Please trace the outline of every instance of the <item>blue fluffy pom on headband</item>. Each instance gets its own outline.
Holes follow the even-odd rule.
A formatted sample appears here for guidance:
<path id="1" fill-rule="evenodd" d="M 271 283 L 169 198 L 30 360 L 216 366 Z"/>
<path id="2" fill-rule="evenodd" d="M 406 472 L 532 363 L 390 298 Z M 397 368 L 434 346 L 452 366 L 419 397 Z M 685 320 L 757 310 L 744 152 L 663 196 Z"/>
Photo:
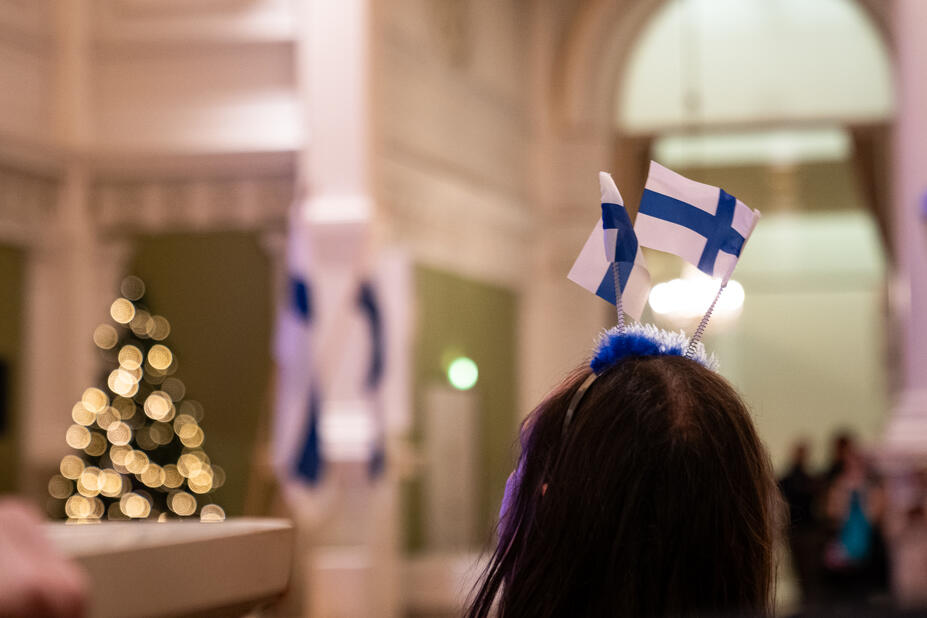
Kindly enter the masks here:
<path id="1" fill-rule="evenodd" d="M 649 324 L 631 324 L 621 330 L 617 327 L 604 331 L 599 337 L 590 365 L 596 376 L 625 358 L 635 356 L 685 356 L 691 340 L 682 332 L 672 332 L 663 330 Z M 702 343 L 698 341 L 689 357 L 711 371 L 717 370 L 718 362 L 714 355 L 708 355 Z"/>

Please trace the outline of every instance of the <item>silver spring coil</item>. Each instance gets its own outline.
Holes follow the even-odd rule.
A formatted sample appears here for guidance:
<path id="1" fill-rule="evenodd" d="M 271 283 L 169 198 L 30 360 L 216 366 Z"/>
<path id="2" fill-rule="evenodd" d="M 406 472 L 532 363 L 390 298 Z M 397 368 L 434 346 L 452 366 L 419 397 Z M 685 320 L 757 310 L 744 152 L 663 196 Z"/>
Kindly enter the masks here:
<path id="1" fill-rule="evenodd" d="M 716 305 L 722 293 L 726 286 L 726 281 L 720 287 L 714 299 L 699 324 L 695 332 L 689 342 L 685 355 L 686 358 L 692 359 L 698 344 L 707 326 Z"/>

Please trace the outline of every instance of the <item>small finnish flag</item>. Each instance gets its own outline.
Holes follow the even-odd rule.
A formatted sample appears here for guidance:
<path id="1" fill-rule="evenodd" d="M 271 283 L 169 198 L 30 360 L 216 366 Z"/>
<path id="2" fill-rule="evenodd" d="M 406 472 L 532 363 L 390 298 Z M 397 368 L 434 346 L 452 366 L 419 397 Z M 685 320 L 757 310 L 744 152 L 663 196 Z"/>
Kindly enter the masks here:
<path id="1" fill-rule="evenodd" d="M 650 289 L 650 276 L 627 212 L 620 194 L 611 176 L 603 171 L 599 175 L 601 195 L 602 215 L 589 237 L 568 275 L 569 279 L 612 304 L 616 304 L 614 268 L 618 269 L 623 308 L 626 313 L 639 320 L 644 308 Z"/>
<path id="2" fill-rule="evenodd" d="M 736 265 L 744 245 L 751 234 L 760 216 L 759 211 L 752 209 L 720 188 L 693 181 L 652 161 L 634 228 L 641 245 L 680 256 L 710 276 L 722 279 L 723 284 L 727 283 Z"/>

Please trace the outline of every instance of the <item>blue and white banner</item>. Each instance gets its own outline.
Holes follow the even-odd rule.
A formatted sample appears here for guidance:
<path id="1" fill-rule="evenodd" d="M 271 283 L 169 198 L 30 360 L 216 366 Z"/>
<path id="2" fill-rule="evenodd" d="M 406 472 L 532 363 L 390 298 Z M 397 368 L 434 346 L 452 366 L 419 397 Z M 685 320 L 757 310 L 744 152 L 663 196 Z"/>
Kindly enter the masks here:
<path id="1" fill-rule="evenodd" d="M 643 311 L 650 288 L 650 276 L 622 198 L 611 176 L 603 171 L 599 175 L 601 196 L 602 216 L 591 233 L 568 275 L 569 279 L 612 304 L 616 303 L 614 268 L 617 268 L 623 308 L 626 313 L 639 320 Z"/>
<path id="2" fill-rule="evenodd" d="M 372 400 L 372 417 L 370 421 L 372 426 L 370 452 L 367 464 L 368 476 L 372 479 L 380 478 L 385 466 L 386 431 L 381 389 L 384 377 L 386 359 L 384 326 L 379 298 L 374 285 L 369 281 L 362 281 L 357 298 L 358 306 L 368 322 L 370 342 L 370 359 L 364 382 L 364 388 L 368 397 Z"/>
<path id="3" fill-rule="evenodd" d="M 327 467 L 343 462 L 365 460 L 371 481 L 380 478 L 386 466 L 387 408 L 384 387 L 390 362 L 387 342 L 389 316 L 381 296 L 385 285 L 378 281 L 377 272 L 361 279 L 354 273 L 335 279 L 318 264 L 325 256 L 313 255 L 311 241 L 323 233 L 295 214 L 291 217 L 287 253 L 287 287 L 277 315 L 274 349 L 277 380 L 272 452 L 275 470 L 282 481 L 293 487 L 300 485 L 316 486 L 322 481 Z"/>
<path id="4" fill-rule="evenodd" d="M 294 216 L 290 223 L 287 253 L 287 279 L 284 302 L 278 311 L 274 347 L 274 355 L 277 367 L 277 380 L 273 440 L 273 456 L 275 468 L 282 479 L 295 478 L 314 485 L 322 478 L 323 462 L 320 430 L 322 399 L 319 391 L 320 383 L 315 366 L 315 307 L 310 267 L 308 235 L 303 224 Z"/>
<path id="5" fill-rule="evenodd" d="M 643 246 L 678 255 L 708 275 L 719 278 L 726 284 L 736 265 L 744 245 L 751 234 L 760 216 L 759 211 L 750 208 L 720 188 L 693 181 L 652 161 L 634 227 L 639 242 Z"/>

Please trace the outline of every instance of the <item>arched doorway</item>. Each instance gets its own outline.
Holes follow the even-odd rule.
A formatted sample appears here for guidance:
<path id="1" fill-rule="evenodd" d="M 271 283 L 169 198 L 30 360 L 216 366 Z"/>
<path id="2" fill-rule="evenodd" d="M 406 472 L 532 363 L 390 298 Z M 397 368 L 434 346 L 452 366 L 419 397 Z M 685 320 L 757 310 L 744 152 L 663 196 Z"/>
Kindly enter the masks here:
<path id="1" fill-rule="evenodd" d="M 724 351 L 725 373 L 757 407 L 757 421 L 777 466 L 785 465 L 791 443 L 800 436 L 811 438 L 816 461 L 825 458 L 828 436 L 845 425 L 871 441 L 878 437 L 888 408 L 886 387 L 885 254 L 889 249 L 887 171 L 884 156 L 894 104 L 889 53 L 877 26 L 854 0 L 825 0 L 821 2 L 742 0 L 687 0 L 666 3 L 653 13 L 630 50 L 614 96 L 613 118 L 617 133 L 616 162 L 631 187 L 625 192 L 632 207 L 637 203 L 650 157 L 700 181 L 722 186 L 765 214 L 737 275 L 747 282 L 748 311 L 724 333 L 716 320 L 716 347 Z M 656 281 L 680 276 L 679 262 L 655 253 L 650 265 Z M 655 313 L 652 318 L 669 326 L 682 325 Z M 874 351 L 871 355 L 854 353 L 861 348 Z"/>
<path id="2" fill-rule="evenodd" d="M 713 346 L 721 355 L 723 371 L 754 401 L 757 423 L 778 464 L 785 462 L 792 439 L 810 433 L 821 460 L 825 455 L 825 441 L 835 428 L 848 424 L 865 438 L 878 439 L 888 410 L 886 271 L 892 255 L 888 222 L 890 192 L 887 163 L 894 102 L 885 8 L 866 1 L 828 0 L 821 3 L 681 0 L 651 2 L 590 2 L 578 11 L 563 40 L 551 77 L 553 148 L 563 148 L 584 165 L 561 166 L 559 181 L 568 188 L 584 186 L 553 207 L 553 220 L 578 220 L 577 240 L 587 233 L 595 196 L 590 164 L 612 171 L 629 207 L 635 210 L 651 157 L 693 178 L 724 187 L 765 214 L 735 277 L 743 277 L 747 297 L 743 318 L 725 333 L 716 330 Z M 655 281 L 681 276 L 679 260 L 651 260 Z M 561 263 L 572 259 L 579 244 L 562 241 Z M 582 326 L 564 317 L 562 326 L 576 339 Z M 613 320 L 612 312 L 600 306 L 603 326 Z"/>

